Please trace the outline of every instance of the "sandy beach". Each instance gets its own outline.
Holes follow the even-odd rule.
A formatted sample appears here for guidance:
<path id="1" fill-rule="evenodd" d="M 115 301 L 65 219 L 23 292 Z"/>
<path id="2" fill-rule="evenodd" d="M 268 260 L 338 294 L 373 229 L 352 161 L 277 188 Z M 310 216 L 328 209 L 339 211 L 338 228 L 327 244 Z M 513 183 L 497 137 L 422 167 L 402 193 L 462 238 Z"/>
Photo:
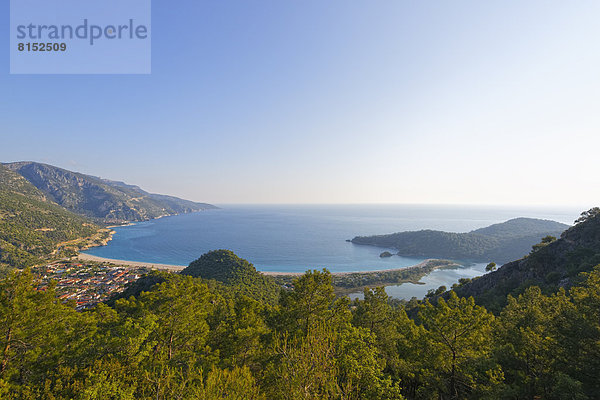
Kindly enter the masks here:
<path id="1" fill-rule="evenodd" d="M 177 272 L 183 270 L 186 266 L 164 264 L 156 263 L 140 262 L 124 260 L 111 259 L 100 257 L 95 256 L 83 253 L 78 254 L 79 259 L 83 261 L 90 261 L 111 263 L 114 264 L 131 266 L 136 267 L 144 267 L 154 269 L 162 269 Z"/>
<path id="2" fill-rule="evenodd" d="M 83 261 L 90 261 L 101 262 L 138 267 L 144 267 L 154 269 L 161 269 L 175 272 L 179 272 L 185 268 L 186 266 L 164 264 L 157 263 L 141 262 L 124 260 L 112 259 L 90 255 L 83 253 L 79 253 L 78 258 Z M 299 276 L 305 274 L 298 272 L 284 272 L 262 271 L 258 271 L 265 275 L 274 276 Z"/>
<path id="3" fill-rule="evenodd" d="M 121 265 L 125 265 L 137 267 L 144 267 L 152 269 L 161 269 L 176 272 L 182 271 L 186 266 L 164 264 L 112 259 L 95 256 L 83 253 L 79 253 L 78 258 L 83 261 L 88 261 L 103 262 Z M 384 272 L 394 271 L 403 269 L 419 267 L 425 266 L 429 262 L 435 261 L 435 259 L 427 259 L 422 262 L 412 266 L 399 268 L 380 270 L 372 270 L 348 272 L 334 272 L 331 274 L 340 276 L 354 274 L 362 274 Z M 300 276 L 304 274 L 304 272 L 289 272 L 267 271 L 259 271 L 261 274 L 269 276 Z"/>

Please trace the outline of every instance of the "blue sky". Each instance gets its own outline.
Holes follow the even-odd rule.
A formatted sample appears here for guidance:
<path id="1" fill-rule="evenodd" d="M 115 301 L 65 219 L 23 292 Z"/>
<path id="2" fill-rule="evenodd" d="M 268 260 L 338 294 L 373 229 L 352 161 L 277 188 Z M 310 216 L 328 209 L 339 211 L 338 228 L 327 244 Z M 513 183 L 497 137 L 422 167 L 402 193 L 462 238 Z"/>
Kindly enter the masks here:
<path id="1" fill-rule="evenodd" d="M 34 160 L 142 186 L 146 190 L 216 203 L 403 203 L 542 204 L 593 206 L 600 197 L 598 150 L 600 146 L 600 3 L 596 1 L 434 1 L 246 1 L 182 0 L 174 3 L 154 1 L 152 11 L 152 75 L 9 75 L 8 41 L 1 42 L 0 107 L 1 134 L 0 161 Z M 8 38 L 8 3 L 2 3 L 5 24 L 0 24 L 0 33 Z"/>

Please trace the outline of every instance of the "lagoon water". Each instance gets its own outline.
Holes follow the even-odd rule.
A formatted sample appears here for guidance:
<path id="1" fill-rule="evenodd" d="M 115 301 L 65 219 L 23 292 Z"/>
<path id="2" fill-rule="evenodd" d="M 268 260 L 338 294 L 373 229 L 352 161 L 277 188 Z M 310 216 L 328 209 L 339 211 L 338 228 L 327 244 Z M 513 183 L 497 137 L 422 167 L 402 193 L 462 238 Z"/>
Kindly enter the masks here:
<path id="1" fill-rule="evenodd" d="M 405 283 L 398 285 L 387 286 L 386 291 L 389 296 L 396 298 L 410 300 L 412 297 L 423 298 L 428 291 L 432 289 L 434 290 L 443 285 L 450 288 L 453 283 L 457 283 L 460 278 L 473 278 L 485 274 L 485 268 L 488 263 L 464 263 L 467 264 L 453 269 L 439 269 L 434 271 L 420 280 L 421 284 Z M 348 295 L 352 299 L 357 298 L 361 299 L 364 297 L 362 291 Z"/>
<path id="2" fill-rule="evenodd" d="M 168 217 L 117 228 L 112 241 L 106 246 L 89 249 L 86 253 L 102 257 L 125 260 L 181 265 L 186 265 L 207 251 L 215 249 L 229 249 L 251 262 L 261 271 L 304 272 L 305 270 L 325 267 L 334 272 L 364 271 L 406 267 L 418 263 L 424 259 L 395 256 L 381 259 L 378 255 L 386 249 L 355 245 L 345 241 L 359 235 L 383 234 L 408 230 L 433 229 L 457 232 L 465 232 L 517 217 L 543 218 L 571 224 L 581 210 L 577 209 L 453 206 L 406 205 L 228 205 L 220 209 Z M 449 286 L 460 278 L 482 275 L 485 264 L 466 265 L 464 269 L 438 270 L 423 279 L 426 285 L 405 284 L 386 288 L 389 294 L 400 298 L 421 297 L 427 290 L 444 284 Z"/>

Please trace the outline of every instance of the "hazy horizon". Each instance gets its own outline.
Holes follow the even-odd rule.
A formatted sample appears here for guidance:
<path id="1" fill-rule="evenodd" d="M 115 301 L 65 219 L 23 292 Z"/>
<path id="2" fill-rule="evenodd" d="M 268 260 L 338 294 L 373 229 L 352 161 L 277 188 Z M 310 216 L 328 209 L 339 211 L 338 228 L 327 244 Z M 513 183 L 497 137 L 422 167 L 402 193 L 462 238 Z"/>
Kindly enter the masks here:
<path id="1" fill-rule="evenodd" d="M 87 174 L 137 185 L 145 190 L 215 204 L 424 204 L 593 207 L 600 197 L 597 155 L 600 144 L 600 81 L 599 2 L 589 1 L 573 3 L 538 1 L 423 3 L 393 2 L 364 3 L 340 1 L 324 2 L 201 2 L 185 0 L 174 6 L 154 1 L 152 12 L 152 75 L 8 75 L 9 51 L 0 52 L 5 71 L 0 77 L 3 93 L 0 110 L 3 125 L 1 162 L 32 160 Z M 1 25 L 0 33 L 8 35 L 8 24 Z"/>
<path id="2" fill-rule="evenodd" d="M 451 207 L 488 207 L 492 208 L 496 207 L 501 208 L 550 208 L 577 209 L 583 211 L 596 206 L 597 202 L 564 204 L 547 202 L 543 203 L 470 203 L 466 202 L 458 203 L 426 202 L 415 203 L 409 202 L 391 202 L 383 201 L 361 202 L 297 202 L 293 201 L 285 202 L 234 202 L 212 202 L 205 199 L 193 199 L 180 196 L 182 198 L 195 201 L 209 203 L 218 207 L 225 206 L 291 206 L 295 205 L 302 206 L 366 206 L 370 205 L 389 206 L 435 206 L 442 207 L 446 206 Z M 107 177 L 97 176 L 92 173 L 87 174 L 98 178 L 118 181 L 123 180 L 116 177 Z M 38 162 L 30 160 L 12 160 L 10 161 L 0 160 L 0 163 L 23 162 Z M 84 172 L 58 165 L 54 166 L 75 172 L 83 173 Z M 141 186 L 134 182 L 129 182 L 125 181 L 124 183 L 140 186 L 144 190 L 148 191 L 145 187 Z M 165 195 L 177 195 L 173 193 L 149 192 Z"/>

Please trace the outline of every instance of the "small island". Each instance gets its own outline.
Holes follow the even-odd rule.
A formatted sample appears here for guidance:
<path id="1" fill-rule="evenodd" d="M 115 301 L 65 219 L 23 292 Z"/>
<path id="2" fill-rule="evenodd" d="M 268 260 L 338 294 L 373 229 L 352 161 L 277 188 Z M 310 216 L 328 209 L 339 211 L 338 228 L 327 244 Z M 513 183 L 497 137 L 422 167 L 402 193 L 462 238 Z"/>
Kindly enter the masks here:
<path id="1" fill-rule="evenodd" d="M 393 254 L 388 251 L 385 251 L 381 253 L 379 257 L 382 258 L 388 258 L 393 256 Z"/>

